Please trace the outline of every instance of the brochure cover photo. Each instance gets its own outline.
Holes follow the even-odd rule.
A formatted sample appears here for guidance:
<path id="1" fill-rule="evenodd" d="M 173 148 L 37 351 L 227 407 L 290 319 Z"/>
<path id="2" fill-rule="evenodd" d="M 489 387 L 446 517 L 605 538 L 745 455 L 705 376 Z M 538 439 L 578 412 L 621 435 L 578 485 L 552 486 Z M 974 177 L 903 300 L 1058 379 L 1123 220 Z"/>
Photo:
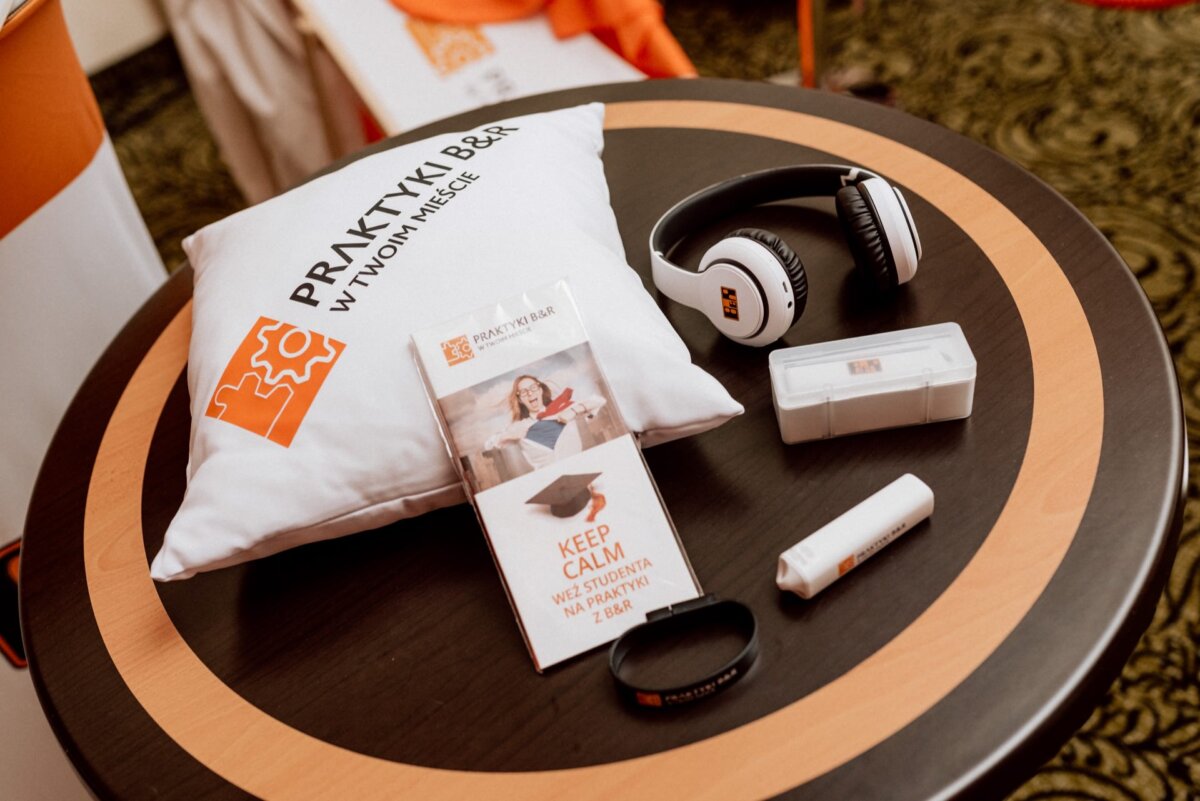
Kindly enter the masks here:
<path id="1" fill-rule="evenodd" d="M 564 282 L 557 282 L 414 335 L 413 341 L 446 441 L 475 506 L 529 650 L 538 671 L 610 641 L 643 620 L 648 611 L 698 596 L 700 589 L 644 463 L 637 442 L 624 423 Z"/>
<path id="2" fill-rule="evenodd" d="M 472 491 L 477 493 L 628 433 L 622 423 L 587 343 L 582 343 L 442 398 L 438 402 Z"/>

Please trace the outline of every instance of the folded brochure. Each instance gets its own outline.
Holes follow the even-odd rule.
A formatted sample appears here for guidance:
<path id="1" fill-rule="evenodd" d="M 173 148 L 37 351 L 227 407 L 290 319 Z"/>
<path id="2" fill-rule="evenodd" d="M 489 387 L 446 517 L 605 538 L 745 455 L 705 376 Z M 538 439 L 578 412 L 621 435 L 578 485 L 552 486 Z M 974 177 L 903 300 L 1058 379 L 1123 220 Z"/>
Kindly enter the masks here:
<path id="1" fill-rule="evenodd" d="M 478 516 L 537 671 L 609 642 L 645 619 L 646 612 L 699 596 L 699 586 L 644 461 L 635 436 L 624 423 L 565 281 L 558 281 L 413 334 L 415 350 L 445 441 Z"/>

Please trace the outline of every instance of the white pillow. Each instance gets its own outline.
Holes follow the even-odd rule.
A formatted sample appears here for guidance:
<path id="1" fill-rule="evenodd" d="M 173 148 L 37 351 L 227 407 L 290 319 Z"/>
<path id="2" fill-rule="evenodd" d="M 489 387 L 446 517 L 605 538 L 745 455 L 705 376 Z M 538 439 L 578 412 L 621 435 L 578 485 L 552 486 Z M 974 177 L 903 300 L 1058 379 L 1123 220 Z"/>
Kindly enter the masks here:
<path id="1" fill-rule="evenodd" d="M 381 152 L 208 227 L 183 242 L 195 272 L 194 316 L 189 365 L 192 423 L 187 492 L 150 571 L 157 580 L 179 579 L 307 543 L 375 527 L 465 500 L 435 422 L 410 350 L 410 332 L 566 276 L 626 421 L 650 445 L 707 430 L 743 411 L 716 380 L 698 367 L 624 258 L 601 161 L 603 105 L 594 105 L 516 118 L 465 133 L 443 135 Z"/>

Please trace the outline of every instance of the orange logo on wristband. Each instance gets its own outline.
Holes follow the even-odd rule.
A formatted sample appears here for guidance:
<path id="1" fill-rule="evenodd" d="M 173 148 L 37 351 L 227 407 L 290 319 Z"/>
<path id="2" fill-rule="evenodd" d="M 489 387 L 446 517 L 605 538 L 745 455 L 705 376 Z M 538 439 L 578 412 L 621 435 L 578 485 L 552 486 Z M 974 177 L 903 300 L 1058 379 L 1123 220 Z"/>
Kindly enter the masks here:
<path id="1" fill-rule="evenodd" d="M 228 422 L 286 447 L 290 444 L 322 384 L 344 348 L 345 344 L 315 332 L 261 316 L 234 354 L 219 381 L 208 406 L 206 416 Z"/>

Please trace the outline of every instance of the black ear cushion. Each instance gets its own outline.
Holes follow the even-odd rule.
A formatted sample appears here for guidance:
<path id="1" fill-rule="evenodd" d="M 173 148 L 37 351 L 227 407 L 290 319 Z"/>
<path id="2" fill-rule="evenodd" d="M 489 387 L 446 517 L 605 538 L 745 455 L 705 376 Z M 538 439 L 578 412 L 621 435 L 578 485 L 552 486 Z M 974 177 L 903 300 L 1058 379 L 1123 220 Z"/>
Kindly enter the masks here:
<path id="1" fill-rule="evenodd" d="M 729 233 L 725 238 L 742 237 L 758 242 L 768 248 L 776 257 L 784 269 L 792 288 L 795 301 L 792 318 L 792 325 L 801 316 L 806 304 L 808 288 L 805 270 L 799 257 L 781 238 L 765 230 L 752 228 L 742 228 Z"/>
<path id="2" fill-rule="evenodd" d="M 869 199 L 865 196 L 858 185 L 851 185 L 838 190 L 835 199 L 835 206 L 851 251 L 856 264 L 878 289 L 886 291 L 898 287 L 897 271 L 879 223 L 877 214 Z"/>

